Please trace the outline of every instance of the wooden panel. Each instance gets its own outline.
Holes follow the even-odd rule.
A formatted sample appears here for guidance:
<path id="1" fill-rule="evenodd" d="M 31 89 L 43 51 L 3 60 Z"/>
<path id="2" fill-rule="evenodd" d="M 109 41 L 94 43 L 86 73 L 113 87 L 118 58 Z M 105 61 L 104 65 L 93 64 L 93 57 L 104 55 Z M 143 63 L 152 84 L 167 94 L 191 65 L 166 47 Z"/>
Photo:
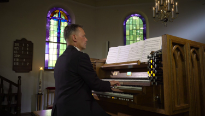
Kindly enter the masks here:
<path id="1" fill-rule="evenodd" d="M 187 65 L 186 54 L 186 40 L 182 38 L 177 37 L 170 35 L 163 35 L 162 42 L 162 51 L 163 57 L 162 55 L 163 61 L 163 70 L 164 96 L 164 108 L 167 115 L 180 114 L 178 113 L 188 112 L 189 108 L 189 101 L 188 97 L 189 93 L 188 84 L 188 75 L 186 70 L 185 69 Z"/>
<path id="2" fill-rule="evenodd" d="M 191 82 L 190 85 L 190 95 L 191 93 L 190 100 L 190 116 L 198 115 L 199 116 L 201 115 L 200 110 L 201 110 L 199 106 L 200 106 L 199 89 L 199 82 L 200 70 L 199 72 L 200 67 L 198 66 L 200 66 L 199 61 L 199 54 L 197 49 L 193 48 L 191 48 L 190 53 L 190 77 L 191 75 L 190 82 Z"/>
<path id="3" fill-rule="evenodd" d="M 174 98 L 172 98 L 174 102 L 173 103 L 173 111 L 179 110 L 182 109 L 187 108 L 189 107 L 188 102 L 188 77 L 186 73 L 185 53 L 185 51 L 184 51 L 186 47 L 187 46 L 183 45 L 172 43 L 173 44 L 172 55 L 172 74 L 173 95 L 172 93 L 173 97 Z"/>
<path id="4" fill-rule="evenodd" d="M 171 80 L 170 73 L 170 57 L 171 59 L 170 55 L 171 57 L 170 53 L 169 55 L 171 47 L 170 46 L 170 41 L 169 36 L 165 35 L 163 35 L 162 38 L 162 51 L 163 57 L 162 55 L 163 67 L 163 81 L 164 85 L 163 83 L 164 89 L 164 104 L 165 114 L 171 114 L 171 107 L 172 109 L 171 105 L 172 101 L 171 99 L 172 95 L 171 97 L 171 92 L 169 91 L 172 91 L 170 78 Z"/>
<path id="5" fill-rule="evenodd" d="M 201 104 L 202 102 L 201 109 L 205 109 L 205 98 L 204 100 L 205 96 L 205 44 L 202 48 L 202 56 L 201 54 L 202 58 L 202 64 L 200 65 L 203 65 L 203 70 L 202 68 L 203 75 L 201 77 L 201 82 L 202 88 L 201 86 L 202 90 L 201 88 L 202 92 L 201 90 L 202 95 L 201 99 L 202 97 L 201 101 L 202 100 Z M 205 110 L 202 110 L 202 116 L 205 116 Z"/>

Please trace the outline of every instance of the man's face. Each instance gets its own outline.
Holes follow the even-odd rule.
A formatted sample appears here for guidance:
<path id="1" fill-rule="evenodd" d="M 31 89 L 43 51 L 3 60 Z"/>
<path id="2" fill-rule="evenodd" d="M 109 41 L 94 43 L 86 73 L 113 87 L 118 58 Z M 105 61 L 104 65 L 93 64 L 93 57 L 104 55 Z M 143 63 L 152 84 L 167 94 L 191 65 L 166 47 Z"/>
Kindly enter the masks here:
<path id="1" fill-rule="evenodd" d="M 76 39 L 76 47 L 80 49 L 81 50 L 85 49 L 86 47 L 87 38 L 85 37 L 85 33 L 83 29 L 79 27 L 78 28 L 78 29 L 75 35 Z"/>

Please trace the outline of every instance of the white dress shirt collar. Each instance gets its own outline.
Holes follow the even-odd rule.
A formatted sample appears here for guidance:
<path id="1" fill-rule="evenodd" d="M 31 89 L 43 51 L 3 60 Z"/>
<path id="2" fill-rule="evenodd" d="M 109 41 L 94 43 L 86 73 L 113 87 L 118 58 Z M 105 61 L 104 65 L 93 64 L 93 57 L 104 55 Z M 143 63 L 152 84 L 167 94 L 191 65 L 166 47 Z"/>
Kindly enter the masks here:
<path id="1" fill-rule="evenodd" d="M 80 49 L 74 46 L 79 52 L 80 50 Z"/>

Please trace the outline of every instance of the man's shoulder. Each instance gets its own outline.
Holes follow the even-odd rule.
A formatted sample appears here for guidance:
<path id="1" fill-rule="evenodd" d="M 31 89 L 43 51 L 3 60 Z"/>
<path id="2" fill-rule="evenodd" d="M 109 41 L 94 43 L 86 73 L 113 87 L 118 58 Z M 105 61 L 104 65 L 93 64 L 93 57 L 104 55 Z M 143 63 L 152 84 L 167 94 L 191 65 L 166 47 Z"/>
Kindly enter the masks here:
<path id="1" fill-rule="evenodd" d="M 86 53 L 80 52 L 82 53 L 78 53 L 83 57 L 89 58 L 89 55 Z"/>

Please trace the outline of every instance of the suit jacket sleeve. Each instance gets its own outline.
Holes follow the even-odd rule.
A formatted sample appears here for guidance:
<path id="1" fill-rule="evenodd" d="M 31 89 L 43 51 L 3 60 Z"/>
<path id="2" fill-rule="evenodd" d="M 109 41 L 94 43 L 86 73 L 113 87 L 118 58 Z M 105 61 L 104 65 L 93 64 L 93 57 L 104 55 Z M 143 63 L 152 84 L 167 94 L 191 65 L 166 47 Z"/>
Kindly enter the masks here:
<path id="1" fill-rule="evenodd" d="M 106 81 L 103 81 L 98 78 L 96 72 L 94 70 L 89 57 L 87 54 L 83 53 L 81 54 L 78 60 L 79 65 L 78 63 L 78 73 L 89 87 L 93 90 L 98 91 L 112 91 L 110 86 L 110 82 Z"/>

